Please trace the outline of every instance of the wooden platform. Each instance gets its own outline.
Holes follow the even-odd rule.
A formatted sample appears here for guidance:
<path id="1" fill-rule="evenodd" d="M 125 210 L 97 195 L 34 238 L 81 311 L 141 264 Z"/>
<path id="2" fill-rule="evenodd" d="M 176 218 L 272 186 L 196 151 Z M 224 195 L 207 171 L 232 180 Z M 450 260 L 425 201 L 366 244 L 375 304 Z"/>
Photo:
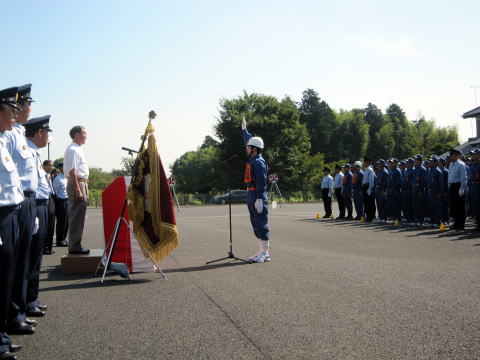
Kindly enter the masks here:
<path id="1" fill-rule="evenodd" d="M 104 251 L 103 249 L 91 249 L 88 255 L 71 254 L 61 256 L 61 274 L 94 274 L 98 264 L 100 261 Z"/>

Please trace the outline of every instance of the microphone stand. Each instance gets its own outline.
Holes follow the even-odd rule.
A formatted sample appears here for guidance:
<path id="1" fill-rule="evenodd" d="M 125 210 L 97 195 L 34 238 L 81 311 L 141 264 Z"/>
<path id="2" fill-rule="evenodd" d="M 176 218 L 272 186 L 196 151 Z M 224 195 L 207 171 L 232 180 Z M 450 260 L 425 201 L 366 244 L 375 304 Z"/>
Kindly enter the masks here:
<path id="1" fill-rule="evenodd" d="M 242 261 L 246 263 L 250 262 L 246 260 L 241 258 L 236 257 L 233 252 L 232 226 L 232 222 L 231 201 L 231 191 L 230 178 L 231 177 L 227 176 L 228 181 L 227 182 L 229 205 L 229 242 L 230 242 L 228 254 L 226 257 L 224 257 L 206 262 L 207 265 L 212 263 L 229 259 L 234 259 L 231 261 Z M 236 154 L 223 161 L 224 164 L 227 164 L 227 169 L 230 170 L 230 164 L 231 160 L 239 156 Z M 230 171 L 227 171 L 228 175 Z"/>

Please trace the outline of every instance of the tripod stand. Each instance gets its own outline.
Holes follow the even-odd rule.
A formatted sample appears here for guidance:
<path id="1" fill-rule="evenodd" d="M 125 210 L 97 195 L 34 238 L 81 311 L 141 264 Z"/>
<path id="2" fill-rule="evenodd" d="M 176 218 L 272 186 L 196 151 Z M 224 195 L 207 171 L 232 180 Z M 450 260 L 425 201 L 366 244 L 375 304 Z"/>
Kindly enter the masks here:
<path id="1" fill-rule="evenodd" d="M 230 179 L 228 176 L 228 191 L 229 197 L 228 195 L 229 203 L 229 242 L 230 240 L 229 250 L 226 257 L 224 257 L 206 262 L 206 264 L 210 264 L 216 262 L 229 259 L 233 259 L 233 261 L 237 261 L 237 260 L 249 263 L 247 260 L 242 259 L 235 256 L 233 252 L 232 228 L 232 224 L 231 203 L 232 203 L 231 198 L 231 192 Z M 238 156 L 236 154 L 224 161 L 224 164 L 229 164 L 232 159 Z"/>

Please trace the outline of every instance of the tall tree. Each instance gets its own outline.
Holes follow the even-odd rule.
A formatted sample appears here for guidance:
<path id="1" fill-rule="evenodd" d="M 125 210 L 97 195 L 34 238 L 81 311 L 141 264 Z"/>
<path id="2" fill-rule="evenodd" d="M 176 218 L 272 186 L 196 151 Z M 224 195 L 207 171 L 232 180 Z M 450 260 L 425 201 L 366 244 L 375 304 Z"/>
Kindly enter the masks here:
<path id="1" fill-rule="evenodd" d="M 382 111 L 375 105 L 369 102 L 365 110 L 365 121 L 369 126 L 369 142 L 366 154 L 371 157 L 378 158 L 384 155 L 379 150 L 379 146 L 376 140 L 377 139 L 376 135 L 385 123 L 384 117 Z"/>

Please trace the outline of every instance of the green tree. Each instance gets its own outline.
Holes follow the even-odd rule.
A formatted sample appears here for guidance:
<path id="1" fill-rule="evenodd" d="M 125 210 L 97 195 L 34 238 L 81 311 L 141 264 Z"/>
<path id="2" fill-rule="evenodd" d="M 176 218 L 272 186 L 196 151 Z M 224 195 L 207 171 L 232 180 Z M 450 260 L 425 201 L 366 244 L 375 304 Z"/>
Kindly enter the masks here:
<path id="1" fill-rule="evenodd" d="M 385 123 L 384 117 L 382 111 L 375 105 L 369 102 L 365 110 L 365 121 L 369 126 L 369 142 L 368 147 L 366 153 L 369 157 L 378 158 L 382 157 L 383 155 L 380 150 L 376 140 L 377 138 L 377 134 L 382 127 Z"/>
<path id="2" fill-rule="evenodd" d="M 338 115 L 340 125 L 337 130 L 335 138 L 337 142 L 337 159 L 350 159 L 350 161 L 355 161 L 361 159 L 366 155 L 369 139 L 369 127 L 364 118 L 364 109 L 354 109 L 350 111 L 341 110 Z"/>

